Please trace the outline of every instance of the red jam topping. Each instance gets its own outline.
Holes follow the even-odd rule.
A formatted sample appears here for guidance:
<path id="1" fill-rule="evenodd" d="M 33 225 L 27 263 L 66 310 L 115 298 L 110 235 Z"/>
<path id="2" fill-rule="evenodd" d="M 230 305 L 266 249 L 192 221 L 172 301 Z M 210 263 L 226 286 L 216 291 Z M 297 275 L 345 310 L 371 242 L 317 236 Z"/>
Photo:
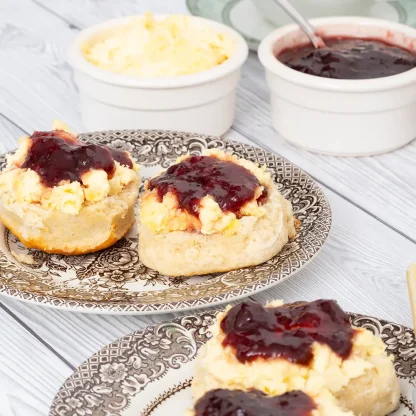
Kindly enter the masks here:
<path id="1" fill-rule="evenodd" d="M 316 409 L 316 405 L 310 397 L 301 391 L 294 391 L 286 393 L 280 396 L 269 397 L 257 390 L 246 392 L 239 390 L 227 390 L 217 389 L 207 393 L 195 404 L 195 416 L 311 416 L 312 411 Z"/>
<path id="2" fill-rule="evenodd" d="M 148 186 L 150 190 L 157 189 L 160 202 L 168 191 L 176 195 L 180 208 L 186 210 L 193 215 L 198 216 L 200 200 L 207 195 L 211 195 L 223 211 L 229 211 L 238 214 L 242 206 L 254 198 L 256 189 L 261 185 L 255 175 L 245 168 L 230 161 L 225 161 L 209 156 L 194 156 L 170 167 L 161 175 L 149 181 Z M 267 199 L 267 190 L 265 187 L 262 194 L 257 200 L 260 205 Z"/>
<path id="3" fill-rule="evenodd" d="M 416 54 L 410 52 L 397 46 L 387 44 L 380 40 L 370 40 L 347 38 L 330 38 L 324 40 L 326 47 L 316 49 L 311 45 L 285 50 L 277 56 L 280 61 L 294 70 L 307 74 L 334 79 L 347 79 L 351 80 L 381 78 L 402 73 L 416 67 Z"/>
<path id="4" fill-rule="evenodd" d="M 334 352 L 343 359 L 347 359 L 352 349 L 352 341 L 355 330 L 351 327 L 348 316 L 334 300 L 318 300 L 311 302 L 298 302 L 277 307 L 270 307 L 266 308 L 255 302 L 245 302 L 232 307 L 221 323 L 221 329 L 225 335 L 223 346 L 232 346 L 237 358 L 241 362 L 253 361 L 258 358 L 271 359 L 280 357 L 297 364 L 306 365 L 313 359 L 312 345 L 315 341 L 319 343 L 328 345 Z"/>
<path id="5" fill-rule="evenodd" d="M 113 149 L 107 147 L 94 144 L 85 144 L 78 141 L 75 136 L 60 130 L 56 130 L 49 132 L 34 132 L 31 138 L 31 145 L 26 158 L 21 168 L 33 170 L 39 175 L 44 185 L 50 187 L 58 186 L 61 181 L 75 181 L 82 182 L 81 178 L 83 174 L 92 169 L 103 169 L 111 179 L 116 167 L 115 161 L 130 168 L 134 168 L 132 161 L 126 152 Z"/>

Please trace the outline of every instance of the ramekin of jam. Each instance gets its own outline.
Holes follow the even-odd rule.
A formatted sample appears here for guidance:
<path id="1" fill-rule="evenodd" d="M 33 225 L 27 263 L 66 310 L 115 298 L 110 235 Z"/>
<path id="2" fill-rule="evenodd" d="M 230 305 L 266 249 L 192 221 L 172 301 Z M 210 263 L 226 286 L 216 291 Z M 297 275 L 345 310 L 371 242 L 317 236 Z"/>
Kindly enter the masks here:
<path id="1" fill-rule="evenodd" d="M 364 156 L 384 153 L 404 146 L 416 137 L 416 30 L 403 25 L 382 20 L 356 17 L 332 17 L 312 20 L 313 24 L 327 46 L 316 51 L 296 25 L 285 26 L 273 32 L 262 41 L 259 50 L 259 57 L 266 70 L 266 78 L 271 91 L 271 114 L 274 127 L 288 141 L 312 151 L 341 156 Z"/>

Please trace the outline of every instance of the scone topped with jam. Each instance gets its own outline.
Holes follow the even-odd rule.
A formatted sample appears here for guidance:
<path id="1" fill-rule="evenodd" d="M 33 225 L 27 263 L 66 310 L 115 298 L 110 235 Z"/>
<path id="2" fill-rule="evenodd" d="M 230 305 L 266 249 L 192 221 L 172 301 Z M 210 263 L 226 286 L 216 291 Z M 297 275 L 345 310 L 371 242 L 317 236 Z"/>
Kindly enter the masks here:
<path id="1" fill-rule="evenodd" d="M 79 142 L 76 135 L 60 122 L 52 132 L 36 132 L 19 140 L 19 148 L 14 155 L 8 155 L 6 168 L 0 175 L 0 217 L 4 225 L 12 231 L 27 247 L 39 249 L 50 253 L 69 254 L 82 254 L 99 250 L 112 245 L 127 233 L 135 221 L 134 208 L 138 193 L 139 182 L 138 167 L 128 153 L 95 144 L 88 144 Z"/>
<path id="2" fill-rule="evenodd" d="M 175 164 L 145 184 L 145 192 L 141 197 L 139 203 L 140 222 L 139 229 L 139 244 L 140 258 L 145 265 L 157 270 L 163 274 L 174 276 L 183 275 L 187 276 L 225 271 L 258 264 L 268 260 L 279 252 L 291 236 L 295 236 L 294 220 L 291 204 L 281 195 L 268 172 L 251 162 L 214 149 L 208 150 L 201 156 L 187 155 L 178 159 Z"/>
<path id="3" fill-rule="evenodd" d="M 256 416 L 354 416 L 351 412 L 340 410 L 330 397 L 320 397 L 317 399 L 313 399 L 302 391 L 291 391 L 278 396 L 268 396 L 262 392 L 257 390 L 244 391 L 240 390 L 217 389 L 208 392 L 196 402 L 193 411 L 187 411 L 185 416 L 229 416 L 233 415 Z"/>
<path id="4" fill-rule="evenodd" d="M 298 302 L 286 305 L 278 300 L 265 307 L 252 301 L 247 301 L 226 310 L 218 315 L 217 322 L 211 330 L 213 336 L 201 349 L 197 358 L 195 375 L 192 386 L 194 398 L 196 402 L 210 390 L 223 389 L 250 391 L 254 389 L 273 396 L 296 390 L 303 391 L 319 403 L 334 403 L 340 408 L 361 416 L 385 416 L 396 409 L 400 396 L 400 391 L 392 360 L 386 353 L 383 341 L 364 328 L 355 328 L 350 324 L 348 315 L 333 300 L 318 300 L 313 302 Z"/>

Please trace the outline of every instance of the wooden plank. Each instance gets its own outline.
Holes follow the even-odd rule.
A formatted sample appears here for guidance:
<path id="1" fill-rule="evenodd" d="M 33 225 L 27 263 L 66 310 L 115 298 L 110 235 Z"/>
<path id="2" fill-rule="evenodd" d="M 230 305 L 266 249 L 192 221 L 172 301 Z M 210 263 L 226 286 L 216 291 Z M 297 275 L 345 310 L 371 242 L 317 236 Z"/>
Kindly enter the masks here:
<path id="1" fill-rule="evenodd" d="M 56 118 L 65 120 L 76 129 L 81 129 L 78 105 L 78 95 L 77 88 L 73 79 L 73 72 L 66 60 L 67 47 L 77 32 L 59 18 L 29 0 L 16 0 L 2 5 L 2 12 L 0 18 L 0 59 L 2 63 L 0 71 L 0 112 L 24 130 L 30 132 L 50 128 L 52 119 Z"/>
<path id="2" fill-rule="evenodd" d="M 266 144 L 270 148 L 297 164 L 328 186 L 414 240 L 416 240 L 416 216 L 409 214 L 416 210 L 416 189 L 413 185 L 416 179 L 416 172 L 412 167 L 416 154 L 416 144 L 414 143 L 398 151 L 385 155 L 369 158 L 340 158 L 323 156 L 300 150 L 284 141 L 271 127 L 269 118 L 268 91 L 264 77 L 264 71 L 253 52 L 243 70 L 243 77 L 239 91 L 238 110 L 235 128 L 258 143 Z M 85 27 L 108 18 L 131 14 L 137 14 L 149 9 L 158 12 L 186 12 L 184 1 L 143 0 L 139 2 L 131 0 L 122 0 L 117 2 L 92 0 L 77 0 L 73 3 L 62 0 L 37 0 L 44 7 L 59 14 L 66 20 L 74 23 L 79 27 Z"/>
<path id="3" fill-rule="evenodd" d="M 107 344 L 126 334 L 165 320 L 173 320 L 173 314 L 141 316 L 119 316 L 86 314 L 66 312 L 40 307 L 2 298 L 2 302 L 34 331 L 68 361 L 76 367 L 98 350 Z"/>
<path id="4" fill-rule="evenodd" d="M 1 308 L 0 317 L 1 322 L 0 329 L 0 392 L 6 395 L 14 416 L 43 416 L 47 414 L 51 403 L 57 391 L 65 379 L 74 371 L 61 361 L 30 333 Z M 0 401 L 0 415 L 2 409 L 6 407 L 6 403 Z"/>
<path id="5" fill-rule="evenodd" d="M 193 313 L 187 312 L 160 314 L 156 315 L 124 316 L 100 315 L 61 311 L 27 304 L 10 299 L 1 298 L 2 303 L 47 343 L 61 356 L 73 366 L 77 367 L 94 353 L 115 340 L 130 333 L 161 322 L 170 321 L 178 316 Z M 206 308 L 205 310 L 212 310 L 215 308 Z"/>
<path id="6" fill-rule="evenodd" d="M 188 13 L 185 0 L 124 0 L 120 1 L 108 0 L 71 0 L 70 4 L 65 4 L 65 1 L 44 0 L 35 0 L 33 1 L 51 12 L 61 17 L 66 21 L 80 28 L 85 27 L 87 20 L 89 25 L 113 18 L 116 18 L 125 16 L 142 14 L 150 9 L 154 14 L 183 13 Z"/>

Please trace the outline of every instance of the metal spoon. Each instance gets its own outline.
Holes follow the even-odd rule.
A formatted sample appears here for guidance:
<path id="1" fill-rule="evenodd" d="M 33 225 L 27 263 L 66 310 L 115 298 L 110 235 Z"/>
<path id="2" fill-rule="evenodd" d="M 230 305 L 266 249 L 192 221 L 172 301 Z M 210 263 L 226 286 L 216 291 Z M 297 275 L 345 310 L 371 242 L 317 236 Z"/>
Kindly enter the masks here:
<path id="1" fill-rule="evenodd" d="M 302 16 L 296 8 L 291 4 L 289 0 L 272 0 L 280 7 L 298 24 L 302 30 L 309 38 L 315 48 L 325 47 L 325 44 L 321 37 L 315 34 L 315 30 L 308 20 Z"/>

